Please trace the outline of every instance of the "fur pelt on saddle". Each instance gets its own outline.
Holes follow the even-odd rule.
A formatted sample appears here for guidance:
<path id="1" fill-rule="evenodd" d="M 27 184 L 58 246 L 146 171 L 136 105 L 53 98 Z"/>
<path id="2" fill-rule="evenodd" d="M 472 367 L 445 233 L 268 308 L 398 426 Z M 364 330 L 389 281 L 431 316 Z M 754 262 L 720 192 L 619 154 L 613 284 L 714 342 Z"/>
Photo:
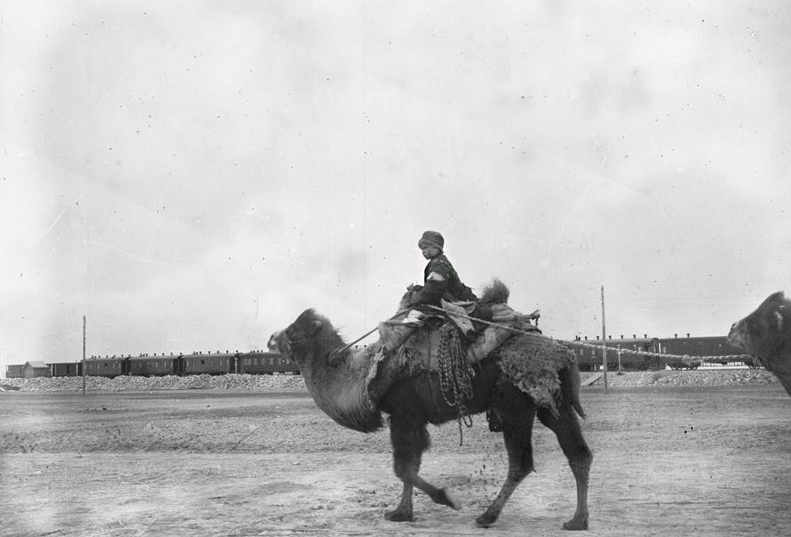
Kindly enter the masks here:
<path id="1" fill-rule="evenodd" d="M 481 301 L 493 310 L 497 324 L 486 328 L 479 338 L 465 348 L 467 364 L 473 365 L 495 352 L 499 353 L 501 370 L 511 382 L 533 398 L 537 405 L 556 411 L 556 401 L 560 391 L 559 371 L 573 364 L 576 358 L 572 352 L 563 345 L 543 336 L 537 328 L 529 322 L 529 317 L 514 311 L 506 304 L 509 294 L 507 287 L 498 280 L 484 290 Z M 407 341 L 393 352 L 383 352 L 381 340 L 364 351 L 370 361 L 370 367 L 366 380 L 366 397 L 371 409 L 377 408 L 381 400 L 390 389 L 400 382 L 423 373 L 437 373 L 442 365 L 437 352 L 441 344 L 441 331 L 429 324 L 415 331 Z"/>
<path id="2" fill-rule="evenodd" d="M 557 404 L 560 393 L 559 371 L 569 367 L 576 363 L 576 356 L 568 347 L 554 340 L 538 335 L 526 335 L 508 340 L 497 351 L 500 357 L 499 365 L 505 376 L 521 390 L 529 395 L 540 406 L 549 408 L 553 414 L 558 415 Z"/>

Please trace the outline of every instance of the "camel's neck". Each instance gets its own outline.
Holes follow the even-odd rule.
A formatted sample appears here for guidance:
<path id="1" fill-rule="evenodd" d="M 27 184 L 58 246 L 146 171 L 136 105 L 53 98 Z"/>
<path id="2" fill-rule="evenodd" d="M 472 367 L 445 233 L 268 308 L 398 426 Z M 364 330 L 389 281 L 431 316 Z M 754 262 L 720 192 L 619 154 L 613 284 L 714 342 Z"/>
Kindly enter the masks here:
<path id="1" fill-rule="evenodd" d="M 339 356 L 329 357 L 331 351 L 339 349 L 345 344 L 337 335 L 335 340 L 327 339 L 315 342 L 312 349 L 297 359 L 306 385 L 317 405 L 338 423 L 355 430 L 367 432 L 375 430 L 381 426 L 381 418 L 379 413 L 369 406 L 366 391 L 366 379 L 367 369 L 354 366 L 348 358 L 348 350 Z"/>
<path id="2" fill-rule="evenodd" d="M 761 361 L 768 371 L 777 376 L 783 386 L 791 396 L 791 351 L 784 351 L 767 358 L 761 356 Z"/>
<path id="3" fill-rule="evenodd" d="M 332 378 L 332 371 L 331 358 L 339 358 L 333 355 L 333 352 L 339 350 L 344 346 L 344 342 L 335 332 L 327 334 L 322 334 L 311 340 L 304 350 L 300 349 L 294 357 L 299 365 L 303 376 L 307 382 L 313 382 L 314 379 L 323 379 Z"/>

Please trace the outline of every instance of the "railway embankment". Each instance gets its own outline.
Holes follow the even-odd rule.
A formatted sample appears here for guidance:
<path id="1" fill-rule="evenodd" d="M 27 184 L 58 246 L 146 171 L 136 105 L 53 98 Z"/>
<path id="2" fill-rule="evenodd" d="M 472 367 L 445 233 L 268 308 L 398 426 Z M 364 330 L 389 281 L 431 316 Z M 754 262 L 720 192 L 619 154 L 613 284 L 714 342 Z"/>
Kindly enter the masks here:
<path id="1" fill-rule="evenodd" d="M 137 376 L 120 376 L 113 378 L 89 376 L 85 379 L 85 391 L 104 391 L 108 392 L 170 390 L 211 389 L 230 389 L 276 391 L 307 391 L 301 376 L 281 374 L 268 375 L 230 374 L 222 375 L 204 375 L 147 377 Z M 0 379 L 0 389 L 26 391 L 81 391 L 83 387 L 83 377 L 40 377 L 28 379 Z"/>
<path id="2" fill-rule="evenodd" d="M 272 375 L 247 375 L 231 374 L 215 376 L 205 375 L 148 377 L 122 376 L 113 378 L 87 377 L 85 381 L 85 390 L 111 392 L 134 391 L 208 389 L 229 390 L 294 391 L 306 391 L 302 377 L 297 375 L 278 374 Z M 607 381 L 608 387 L 649 387 L 654 388 L 692 386 L 726 386 L 779 385 L 778 379 L 764 369 L 745 369 L 711 368 L 692 371 L 677 371 L 669 370 L 638 372 L 608 372 Z M 29 379 L 0 379 L 0 390 L 11 391 L 79 391 L 83 389 L 83 379 L 79 377 L 64 377 L 46 378 L 42 377 Z M 601 373 L 582 372 L 581 377 L 584 389 L 602 387 L 605 381 Z M 600 376 L 595 381 L 593 376 Z"/>
<path id="3" fill-rule="evenodd" d="M 779 381 L 774 375 L 763 369 L 731 368 L 712 368 L 704 369 L 680 371 L 668 370 L 637 372 L 625 372 L 621 374 L 614 372 L 608 372 L 607 383 L 609 387 L 650 387 L 654 388 L 691 386 L 695 387 L 720 386 L 780 385 Z M 588 385 L 592 387 L 600 387 L 604 385 L 604 378 L 602 376 Z M 589 378 L 602 373 L 581 373 L 582 384 Z"/>

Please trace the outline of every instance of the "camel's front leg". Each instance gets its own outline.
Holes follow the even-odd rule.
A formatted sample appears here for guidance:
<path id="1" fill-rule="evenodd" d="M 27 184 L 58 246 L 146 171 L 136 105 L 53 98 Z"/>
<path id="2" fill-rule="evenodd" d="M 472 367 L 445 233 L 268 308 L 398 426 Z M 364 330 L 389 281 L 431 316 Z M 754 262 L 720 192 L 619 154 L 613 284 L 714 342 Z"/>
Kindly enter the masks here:
<path id="1" fill-rule="evenodd" d="M 431 445 L 425 423 L 415 424 L 394 415 L 391 419 L 391 440 L 393 448 L 394 466 L 394 472 L 404 485 L 400 502 L 397 508 L 385 514 L 387 520 L 396 521 L 412 521 L 414 518 L 412 500 L 414 486 L 427 494 L 434 502 L 449 506 L 455 509 L 460 509 L 460 504 L 452 494 L 445 489 L 439 489 L 420 478 L 418 474 L 422 459 L 422 453 Z"/>

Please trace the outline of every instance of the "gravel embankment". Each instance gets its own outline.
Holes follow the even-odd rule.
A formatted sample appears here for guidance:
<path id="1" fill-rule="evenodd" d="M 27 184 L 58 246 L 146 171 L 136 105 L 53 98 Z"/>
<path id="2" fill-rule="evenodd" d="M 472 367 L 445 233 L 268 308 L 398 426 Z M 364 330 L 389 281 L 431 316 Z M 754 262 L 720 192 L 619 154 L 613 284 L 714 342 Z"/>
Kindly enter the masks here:
<path id="1" fill-rule="evenodd" d="M 676 371 L 670 370 L 639 372 L 629 372 L 619 375 L 614 372 L 608 373 L 608 386 L 617 387 L 659 387 L 690 386 L 731 386 L 770 385 L 779 384 L 779 380 L 773 375 L 764 369 L 701 369 L 693 371 Z M 604 380 L 602 376 L 591 386 L 603 386 Z M 581 377 L 583 382 L 594 374 L 592 373 L 582 373 Z"/>
<path id="2" fill-rule="evenodd" d="M 102 377 L 86 377 L 85 386 L 87 391 L 106 391 L 110 392 L 127 391 L 176 390 L 197 389 L 231 389 L 277 391 L 295 391 L 306 390 L 302 377 L 293 375 L 249 375 L 231 374 L 216 376 L 206 375 L 149 377 L 122 376 L 111 379 Z M 0 389 L 27 391 L 79 391 L 83 389 L 83 377 L 56 377 L 50 378 L 16 379 L 0 379 Z"/>
<path id="3" fill-rule="evenodd" d="M 208 375 L 149 377 L 118 377 L 111 379 L 100 377 L 87 377 L 85 390 L 106 392 L 202 389 L 229 389 L 275 391 L 306 391 L 302 377 L 291 375 L 247 375 L 230 374 L 217 376 Z M 764 369 L 702 369 L 695 371 L 673 371 L 627 372 L 620 375 L 614 372 L 608 374 L 608 386 L 616 387 L 715 386 L 741 386 L 779 384 L 778 379 Z M 0 390 L 41 391 L 78 391 L 83 389 L 82 378 L 56 377 L 52 378 L 18 379 L 0 379 Z M 581 377 L 583 382 L 594 374 L 582 372 Z M 592 386 L 602 386 L 604 378 L 599 378 Z"/>

